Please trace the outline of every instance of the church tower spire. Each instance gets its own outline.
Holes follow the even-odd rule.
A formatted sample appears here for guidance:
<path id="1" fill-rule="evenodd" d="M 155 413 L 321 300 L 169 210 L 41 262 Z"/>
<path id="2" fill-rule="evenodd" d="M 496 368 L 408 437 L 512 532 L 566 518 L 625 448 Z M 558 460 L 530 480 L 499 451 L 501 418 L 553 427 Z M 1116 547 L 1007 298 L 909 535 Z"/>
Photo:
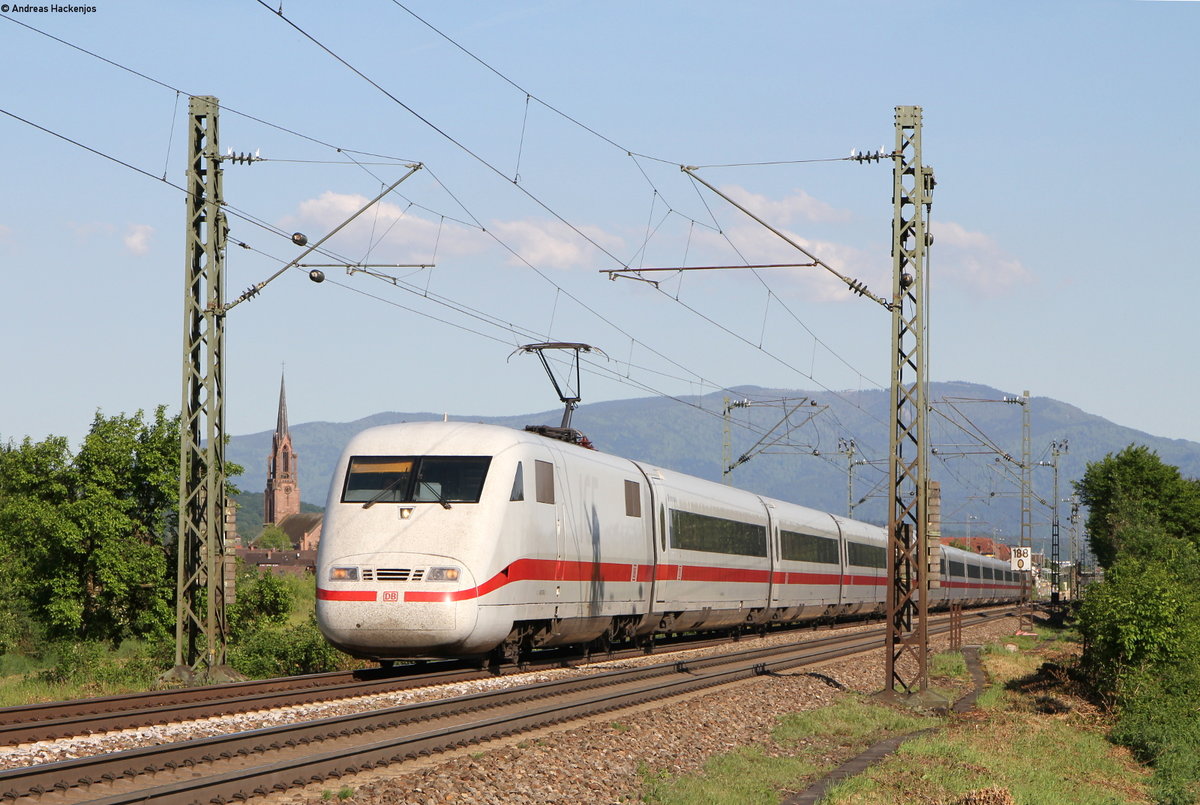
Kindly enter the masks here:
<path id="1" fill-rule="evenodd" d="M 264 524 L 278 524 L 290 515 L 300 513 L 300 498 L 298 478 L 298 458 L 293 448 L 287 420 L 285 381 L 281 372 L 280 393 L 276 429 L 273 435 L 271 453 L 268 457 L 267 480 L 264 496 Z"/>
<path id="2" fill-rule="evenodd" d="M 279 441 L 283 436 L 288 434 L 288 426 L 286 401 L 285 378 L 281 372 L 281 380 L 279 404 L 278 408 L 277 425 L 274 438 Z"/>

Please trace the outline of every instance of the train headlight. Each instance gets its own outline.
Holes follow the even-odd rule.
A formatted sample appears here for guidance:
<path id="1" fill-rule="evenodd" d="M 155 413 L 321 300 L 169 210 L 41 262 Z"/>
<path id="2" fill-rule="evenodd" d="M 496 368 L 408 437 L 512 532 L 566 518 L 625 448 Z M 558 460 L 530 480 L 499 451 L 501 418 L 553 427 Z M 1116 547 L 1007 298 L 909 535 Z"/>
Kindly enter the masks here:
<path id="1" fill-rule="evenodd" d="M 461 571 L 460 567 L 433 567 L 428 570 L 424 577 L 424 581 L 458 581 Z"/>
<path id="2" fill-rule="evenodd" d="M 359 580 L 359 567 L 332 567 L 329 572 L 329 581 L 349 581 L 354 582 Z"/>

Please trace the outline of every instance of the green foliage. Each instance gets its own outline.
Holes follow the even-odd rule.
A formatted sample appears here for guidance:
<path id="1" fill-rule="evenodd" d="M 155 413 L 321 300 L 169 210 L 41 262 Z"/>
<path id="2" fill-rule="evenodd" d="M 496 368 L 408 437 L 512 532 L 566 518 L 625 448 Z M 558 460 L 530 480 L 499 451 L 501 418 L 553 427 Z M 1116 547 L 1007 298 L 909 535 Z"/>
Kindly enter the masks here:
<path id="1" fill-rule="evenodd" d="M 1084 667 L 1101 692 L 1109 697 L 1125 695 L 1126 678 L 1148 670 L 1189 662 L 1200 656 L 1200 598 L 1191 580 L 1170 564 L 1131 556 L 1118 560 L 1107 572 L 1104 582 L 1089 588 L 1080 610 L 1080 629 L 1085 639 Z"/>
<path id="2" fill-rule="evenodd" d="M 1195 662 L 1180 662 L 1161 668 L 1130 673 L 1125 678 L 1127 691 L 1122 700 L 1113 734 L 1114 740 L 1131 748 L 1139 759 L 1156 767 L 1153 783 L 1157 801 L 1171 805 L 1183 805 L 1200 801 L 1200 719 L 1196 716 L 1200 708 L 1200 669 Z"/>
<path id="3" fill-rule="evenodd" d="M 39 681 L 60 685 L 69 685 L 86 693 L 92 693 L 113 688 L 124 689 L 148 689 L 162 670 L 163 658 L 151 648 L 144 645 L 127 646 L 124 651 L 114 651 L 108 644 L 95 641 L 51 643 L 45 655 L 50 662 L 48 667 L 36 674 Z"/>
<path id="4" fill-rule="evenodd" d="M 1079 624 L 1085 647 L 1081 665 L 1100 694 L 1115 706 L 1117 720 L 1112 737 L 1153 765 L 1156 801 L 1172 805 L 1200 800 L 1200 660 L 1200 483 L 1180 476 L 1178 469 L 1163 464 L 1146 448 L 1132 446 L 1091 466 L 1077 487 L 1091 509 L 1088 524 L 1097 558 L 1108 568 L 1103 582 L 1088 589 L 1080 610 Z"/>
<path id="5" fill-rule="evenodd" d="M 253 545 L 255 548 L 267 550 L 289 550 L 294 547 L 290 538 L 284 530 L 277 525 L 272 524 L 265 527 L 258 537 L 254 540 Z"/>
<path id="6" fill-rule="evenodd" d="M 1167 536 L 1185 539 L 1200 547 L 1200 529 L 1200 481 L 1183 478 L 1177 468 L 1163 463 L 1155 452 L 1142 445 L 1130 445 L 1116 455 L 1109 454 L 1101 461 L 1089 463 L 1083 478 L 1075 484 L 1076 491 L 1089 510 L 1087 525 L 1092 549 L 1099 563 L 1106 568 L 1115 562 L 1119 554 L 1132 547 L 1127 541 L 1149 522 L 1157 523 L 1161 532 Z"/>
<path id="7" fill-rule="evenodd" d="M 1115 705 L 1116 721 L 1112 739 L 1133 749 L 1139 759 L 1153 765 L 1156 802 L 1178 805 L 1200 801 L 1200 646 L 1200 601 L 1194 552 L 1178 550 L 1175 562 L 1131 556 L 1118 559 L 1102 583 L 1089 590 L 1079 616 L 1086 647 L 1082 665 L 1100 692 Z"/>
<path id="8" fill-rule="evenodd" d="M 231 634 L 229 662 L 235 669 L 253 678 L 263 678 L 324 672 L 346 668 L 351 661 L 348 656 L 330 646 L 316 627 L 314 611 L 315 589 L 311 575 L 302 578 L 286 574 L 277 576 L 269 570 L 242 567 L 238 571 L 236 600 L 229 611 Z"/>
<path id="9" fill-rule="evenodd" d="M 234 603 L 227 612 L 232 640 L 239 641 L 266 627 L 284 624 L 288 619 L 295 602 L 295 596 L 290 583 L 266 569 L 260 573 L 257 568 L 243 568 L 239 569 L 236 580 L 236 594 Z"/>
<path id="10" fill-rule="evenodd" d="M 319 631 L 313 618 L 303 623 L 289 626 L 269 625 L 243 635 L 229 647 L 229 662 L 236 670 L 253 678 L 266 678 L 326 672 L 344 668 L 349 658 L 329 645 Z"/>
<path id="11" fill-rule="evenodd" d="M 98 412 L 77 454 L 72 455 L 64 438 L 52 436 L 36 443 L 29 439 L 0 447 L 0 558 L 9 572 L 0 599 L 0 615 L 19 624 L 0 635 L 6 648 L 27 641 L 41 628 L 53 639 L 118 642 L 129 637 L 151 637 L 168 635 L 174 618 L 173 584 L 167 548 L 174 543 L 178 472 L 178 418 L 168 418 L 161 406 L 148 422 L 142 413 L 106 417 Z"/>

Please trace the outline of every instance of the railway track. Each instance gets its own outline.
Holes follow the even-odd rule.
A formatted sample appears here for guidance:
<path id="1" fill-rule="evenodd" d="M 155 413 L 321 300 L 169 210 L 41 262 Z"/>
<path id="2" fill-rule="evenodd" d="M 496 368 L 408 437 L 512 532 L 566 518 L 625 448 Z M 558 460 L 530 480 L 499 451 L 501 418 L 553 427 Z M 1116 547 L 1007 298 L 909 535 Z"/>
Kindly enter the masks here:
<path id="1" fill-rule="evenodd" d="M 722 654 L 523 685 L 464 696 L 160 746 L 0 772 L 0 795 L 7 801 L 62 805 L 84 801 L 109 805 L 137 802 L 179 803 L 231 801 L 356 772 L 426 754 L 585 717 L 879 648 L 882 628 L 781 645 L 749 648 Z M 1008 615 L 1007 611 L 969 615 L 965 626 Z M 949 630 L 944 621 L 930 624 L 931 635 Z"/>
<path id="2" fill-rule="evenodd" d="M 87 699 L 40 703 L 0 709 L 0 746 L 86 735 L 187 720 L 216 717 L 331 700 L 395 692 L 425 686 L 494 678 L 497 672 L 483 669 L 476 663 L 441 661 L 399 666 L 153 691 Z M 589 659 L 578 653 L 555 652 L 517 667 L 507 665 L 499 671 L 504 674 L 570 666 Z M 729 644 L 736 639 L 724 636 L 719 638 L 661 641 L 656 646 L 661 650 L 690 649 Z M 591 660 L 610 660 L 644 655 L 643 650 L 630 648 L 592 656 Z M 862 622 L 850 622 L 832 628 L 850 628 Z"/>
<path id="3" fill-rule="evenodd" d="M 177 721 L 309 703 L 342 697 L 362 696 L 420 686 L 477 678 L 484 674 L 478 669 L 451 662 L 448 667 L 429 670 L 428 666 L 413 666 L 411 672 L 396 672 L 391 669 L 332 673 L 137 693 L 93 699 L 43 703 L 0 709 L 0 745 L 9 745 L 118 730 Z"/>

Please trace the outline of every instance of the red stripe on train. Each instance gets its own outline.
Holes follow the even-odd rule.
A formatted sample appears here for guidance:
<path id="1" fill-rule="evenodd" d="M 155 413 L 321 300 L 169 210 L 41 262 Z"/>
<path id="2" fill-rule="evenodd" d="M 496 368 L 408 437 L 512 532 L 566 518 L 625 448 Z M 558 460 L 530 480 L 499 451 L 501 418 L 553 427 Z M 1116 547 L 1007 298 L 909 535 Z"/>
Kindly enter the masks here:
<path id="1" fill-rule="evenodd" d="M 368 590 L 333 590 L 317 587 L 317 598 L 322 600 L 345 601 L 375 601 L 377 597 L 376 591 Z"/>
<path id="2" fill-rule="evenodd" d="M 480 585 L 462 590 L 404 592 L 405 602 L 435 602 L 444 603 L 469 600 L 482 597 L 514 582 L 529 581 L 574 582 L 648 582 L 654 579 L 661 581 L 716 582 L 765 584 L 770 581 L 783 585 L 843 584 L 849 586 L 882 586 L 887 584 L 887 577 L 813 573 L 770 571 L 757 569 L 663 564 L 657 566 L 616 563 L 596 563 L 525 558 L 515 561 Z M 370 593 L 368 598 L 321 596 L 335 600 L 375 600 L 375 593 Z M 943 587 L 983 587 L 961 582 L 942 582 Z"/>

